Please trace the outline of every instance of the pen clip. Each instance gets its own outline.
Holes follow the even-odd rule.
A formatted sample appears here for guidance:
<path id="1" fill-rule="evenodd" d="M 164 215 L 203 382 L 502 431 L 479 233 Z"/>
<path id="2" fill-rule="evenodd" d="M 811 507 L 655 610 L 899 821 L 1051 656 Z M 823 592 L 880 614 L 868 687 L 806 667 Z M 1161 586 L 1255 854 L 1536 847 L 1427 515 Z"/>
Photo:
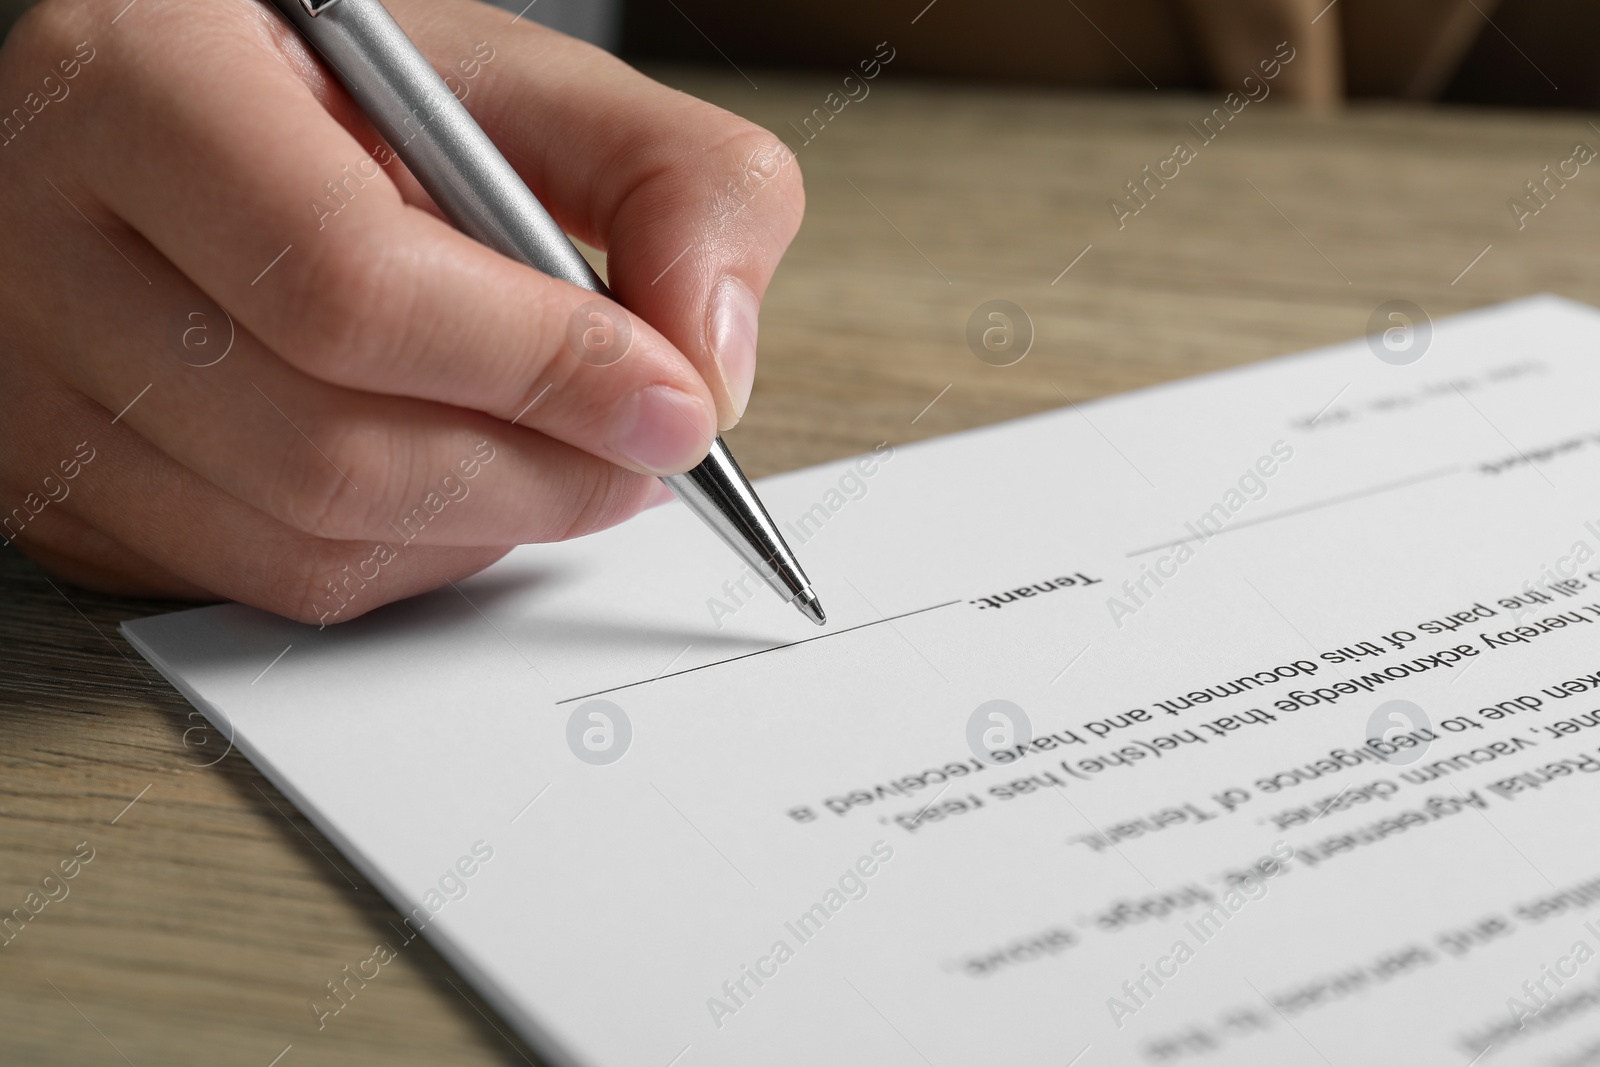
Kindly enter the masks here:
<path id="1" fill-rule="evenodd" d="M 302 4 L 309 14 L 314 17 L 334 4 L 339 0 L 301 0 Z"/>

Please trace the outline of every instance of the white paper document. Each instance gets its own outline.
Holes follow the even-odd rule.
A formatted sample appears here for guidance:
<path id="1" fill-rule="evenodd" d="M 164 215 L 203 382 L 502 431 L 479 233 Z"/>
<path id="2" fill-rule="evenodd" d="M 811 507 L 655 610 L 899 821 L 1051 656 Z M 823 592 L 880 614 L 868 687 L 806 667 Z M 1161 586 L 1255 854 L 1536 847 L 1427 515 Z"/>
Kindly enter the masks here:
<path id="1" fill-rule="evenodd" d="M 553 1067 L 1257 1064 L 1577 1067 L 1600 1059 L 1600 311 L 1541 297 L 1431 324 L 1403 315 L 1375 338 L 1132 394 L 765 480 L 758 486 L 830 614 L 820 630 L 751 579 L 723 545 L 677 504 L 572 544 L 523 547 L 471 581 L 322 630 L 231 605 L 128 623 L 129 639 L 409 917 L 370 954 L 306 995 L 309 1032 L 364 1010 L 420 931 Z M 335 586 L 351 604 L 383 579 L 349 572 Z M 504 493 L 489 466 L 469 490 Z"/>

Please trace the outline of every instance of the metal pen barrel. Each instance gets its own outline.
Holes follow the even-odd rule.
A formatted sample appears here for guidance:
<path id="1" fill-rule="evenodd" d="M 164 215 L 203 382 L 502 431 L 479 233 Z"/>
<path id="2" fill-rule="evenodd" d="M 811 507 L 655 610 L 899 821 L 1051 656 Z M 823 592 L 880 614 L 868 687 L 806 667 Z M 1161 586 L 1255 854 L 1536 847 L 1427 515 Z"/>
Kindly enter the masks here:
<path id="1" fill-rule="evenodd" d="M 362 110 L 446 216 L 461 231 L 501 253 L 553 277 L 609 297 L 608 288 L 462 104 L 378 0 L 272 0 L 319 53 Z M 714 439 L 706 459 L 691 471 L 662 479 L 767 585 L 819 625 L 826 620 L 805 574 L 721 438 Z"/>

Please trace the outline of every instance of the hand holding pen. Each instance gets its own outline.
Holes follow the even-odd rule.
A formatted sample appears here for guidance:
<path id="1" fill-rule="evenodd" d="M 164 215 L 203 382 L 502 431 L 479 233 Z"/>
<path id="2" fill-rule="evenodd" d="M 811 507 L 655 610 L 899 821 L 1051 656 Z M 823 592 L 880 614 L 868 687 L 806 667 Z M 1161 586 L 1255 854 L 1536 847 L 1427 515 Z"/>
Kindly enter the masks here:
<path id="1" fill-rule="evenodd" d="M 430 63 L 447 73 L 493 142 L 566 230 L 609 252 L 610 277 L 633 336 L 625 359 L 598 367 L 572 355 L 568 324 L 595 293 L 515 262 L 452 228 L 303 40 L 268 9 L 245 1 L 141 4 L 48 0 L 15 30 L 0 64 L 0 90 L 23 101 L 47 71 L 46 106 L 7 132 L 0 159 L 10 194 L 0 206 L 7 351 L 0 359 L 0 421 L 10 429 L 0 485 L 25 506 L 4 529 L 5 538 L 69 580 L 122 592 L 234 599 L 314 622 L 329 610 L 328 584 L 344 587 L 338 620 L 476 571 L 517 543 L 565 538 L 617 523 L 663 495 L 653 476 L 692 469 L 746 404 L 754 370 L 757 303 L 802 214 L 799 175 L 777 138 L 727 113 L 655 84 L 604 53 L 485 6 L 453 0 L 398 0 L 391 6 Z M 399 542 L 394 523 L 422 509 L 427 528 L 375 565 L 374 545 Z M 765 174 L 757 195 L 740 197 L 752 166 Z M 350 590 L 345 573 L 377 574 Z"/>

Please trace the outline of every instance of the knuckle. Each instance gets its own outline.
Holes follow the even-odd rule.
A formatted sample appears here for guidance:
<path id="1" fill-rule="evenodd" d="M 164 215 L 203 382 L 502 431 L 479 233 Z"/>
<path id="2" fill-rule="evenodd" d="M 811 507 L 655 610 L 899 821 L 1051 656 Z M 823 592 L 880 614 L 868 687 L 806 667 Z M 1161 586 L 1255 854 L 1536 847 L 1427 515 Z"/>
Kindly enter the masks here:
<path id="1" fill-rule="evenodd" d="M 795 153 L 775 134 L 707 103 L 685 123 L 696 130 L 696 137 L 644 148 L 639 154 L 649 162 L 637 171 L 614 216 L 629 208 L 648 218 L 670 217 L 689 208 L 691 214 L 706 214 L 708 223 L 743 245 L 776 241 L 785 245 L 798 229 L 805 202 L 803 182 Z"/>
<path id="2" fill-rule="evenodd" d="M 302 270 L 286 272 L 287 295 L 281 313 L 287 335 L 282 356 L 317 378 L 356 388 L 367 387 L 394 368 L 395 357 L 404 351 L 414 294 L 400 258 L 382 243 L 356 232 L 318 243 Z"/>
<path id="3" fill-rule="evenodd" d="M 552 414 L 570 415 L 573 391 L 564 389 L 581 363 L 577 358 L 562 358 L 572 352 L 565 332 L 558 338 L 549 337 L 550 330 L 540 327 L 529 330 L 528 357 L 510 368 L 504 394 L 515 398 L 502 408 L 494 408 L 491 413 L 515 425 L 534 427 Z"/>
<path id="4" fill-rule="evenodd" d="M 302 426 L 314 445 L 302 443 L 286 457 L 276 488 L 272 511 L 292 528 L 320 539 L 340 540 L 379 536 L 396 475 L 396 457 L 405 455 L 385 429 L 355 421 L 328 418 Z"/>
<path id="5" fill-rule="evenodd" d="M 556 497 L 561 503 L 557 510 L 548 515 L 533 539 L 539 543 L 564 541 L 604 529 L 623 521 L 637 512 L 644 498 L 648 477 L 615 466 L 588 464 L 569 471 L 569 482 L 561 487 Z"/>
<path id="6" fill-rule="evenodd" d="M 506 419 L 525 418 L 530 425 L 548 411 L 571 403 L 571 391 L 566 388 L 586 363 L 583 330 L 593 324 L 583 310 L 595 301 L 589 299 L 577 305 L 552 282 L 531 293 L 528 305 L 530 313 L 520 325 L 521 357 L 506 363 L 504 381 L 496 381 L 503 394 L 515 398 L 515 406 L 500 412 Z"/>
<path id="7" fill-rule="evenodd" d="M 720 185 L 765 221 L 777 221 L 789 227 L 788 237 L 797 228 L 804 206 L 804 186 L 797 159 L 785 143 L 767 130 L 743 120 L 735 120 L 732 128 L 715 150 L 715 165 Z"/>

